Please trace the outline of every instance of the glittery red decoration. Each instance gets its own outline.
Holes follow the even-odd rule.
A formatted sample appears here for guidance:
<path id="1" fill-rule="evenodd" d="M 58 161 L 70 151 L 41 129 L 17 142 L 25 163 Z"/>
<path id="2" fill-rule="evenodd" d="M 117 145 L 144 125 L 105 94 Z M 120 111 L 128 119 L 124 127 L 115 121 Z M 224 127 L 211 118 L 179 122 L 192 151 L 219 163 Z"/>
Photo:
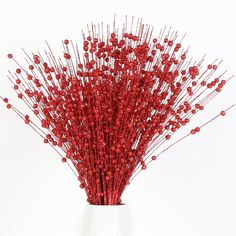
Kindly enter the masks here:
<path id="1" fill-rule="evenodd" d="M 126 23 L 120 33 L 114 28 L 106 37 L 100 27 L 92 26 L 87 36 L 83 35 L 83 50 L 79 52 L 79 48 L 67 39 L 63 41 L 64 50 L 62 58 L 56 58 L 49 46 L 49 51 L 43 56 L 39 53 L 31 55 L 26 54 L 27 68 L 22 67 L 15 59 L 12 54 L 8 54 L 8 58 L 16 62 L 17 66 L 15 73 L 10 73 L 9 78 L 17 95 L 30 109 L 33 115 L 37 117 L 36 122 L 27 114 L 22 113 L 9 103 L 8 99 L 0 97 L 5 102 L 8 109 L 12 109 L 42 137 L 44 143 L 52 146 L 61 156 L 63 162 L 67 163 L 78 177 L 81 187 L 86 191 L 89 204 L 121 204 L 121 196 L 131 178 L 141 170 L 145 170 L 150 162 L 157 159 L 156 152 L 166 141 L 171 139 L 173 134 L 188 123 L 195 114 L 203 110 L 206 104 L 222 90 L 227 80 L 223 78 L 224 73 L 216 75 L 219 63 L 215 61 L 207 66 L 203 64 L 204 59 L 194 63 L 187 60 L 187 50 L 182 49 L 182 44 L 178 40 L 176 32 L 161 31 L 157 38 L 152 38 L 152 31 L 150 27 L 138 22 L 134 30 L 128 30 Z M 191 130 L 190 134 L 199 133 L 201 126 Z M 226 111 L 222 111 L 220 115 L 224 116 Z"/>

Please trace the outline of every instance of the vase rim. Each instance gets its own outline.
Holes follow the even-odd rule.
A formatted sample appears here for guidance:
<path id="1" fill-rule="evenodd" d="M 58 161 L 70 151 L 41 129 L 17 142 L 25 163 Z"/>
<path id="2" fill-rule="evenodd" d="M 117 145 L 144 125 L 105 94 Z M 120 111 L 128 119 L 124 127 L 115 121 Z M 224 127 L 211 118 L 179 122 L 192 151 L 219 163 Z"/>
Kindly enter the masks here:
<path id="1" fill-rule="evenodd" d="M 88 204 L 88 206 L 97 207 L 117 207 L 128 206 L 125 204 L 111 205 L 100 205 Z"/>

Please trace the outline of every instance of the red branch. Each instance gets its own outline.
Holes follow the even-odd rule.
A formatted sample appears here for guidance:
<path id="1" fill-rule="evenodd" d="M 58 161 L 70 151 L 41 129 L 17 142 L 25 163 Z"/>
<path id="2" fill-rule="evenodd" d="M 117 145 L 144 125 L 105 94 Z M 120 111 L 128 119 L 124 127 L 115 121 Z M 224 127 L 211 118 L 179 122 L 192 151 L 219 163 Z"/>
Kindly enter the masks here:
<path id="1" fill-rule="evenodd" d="M 101 28 L 97 33 L 95 25 L 90 29 L 88 35 L 84 35 L 83 50 L 80 55 L 77 46 L 65 39 L 63 43 L 64 49 L 63 58 L 56 59 L 51 49 L 43 56 L 38 53 L 31 56 L 26 53 L 27 69 L 20 65 L 10 53 L 8 57 L 16 62 L 17 66 L 15 73 L 10 73 L 9 78 L 17 95 L 28 107 L 37 119 L 34 122 L 28 114 L 24 115 L 9 103 L 8 99 L 0 97 L 6 103 L 7 108 L 11 108 L 42 137 L 45 144 L 49 144 L 62 156 L 62 161 L 68 163 L 77 176 L 80 182 L 80 187 L 85 189 L 90 203 L 95 204 L 115 205 L 121 203 L 121 195 L 138 169 L 145 170 L 149 162 L 157 159 L 154 153 L 182 127 L 189 123 L 190 119 L 197 113 L 222 90 L 227 81 L 222 78 L 224 74 L 215 75 L 219 63 L 215 62 L 205 67 L 202 64 L 204 59 L 194 63 L 186 61 L 187 51 L 183 50 L 176 33 L 161 31 L 158 37 L 151 40 L 152 31 L 150 27 L 138 22 L 135 33 L 125 25 L 120 34 L 115 29 L 105 37 Z M 197 127 L 190 132 L 194 134 L 200 131 L 200 127 Z"/>

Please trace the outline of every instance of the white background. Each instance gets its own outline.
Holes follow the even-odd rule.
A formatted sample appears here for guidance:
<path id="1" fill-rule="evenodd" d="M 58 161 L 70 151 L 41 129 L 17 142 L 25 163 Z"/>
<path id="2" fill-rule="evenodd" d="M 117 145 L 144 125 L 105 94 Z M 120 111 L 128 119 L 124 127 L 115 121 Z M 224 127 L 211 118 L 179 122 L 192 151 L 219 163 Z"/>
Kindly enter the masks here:
<path id="1" fill-rule="evenodd" d="M 235 187 L 236 171 L 236 156 L 235 152 L 236 140 L 236 108 L 225 117 L 221 117 L 207 127 L 198 135 L 185 140 L 167 152 L 135 180 L 127 190 L 123 197 L 124 202 L 129 205 L 133 221 L 134 236 L 146 235 L 151 236 L 159 235 L 164 236 L 220 236 L 224 235 L 231 236 L 236 236 L 236 191 Z M 196 58 L 200 58 L 205 52 L 210 62 L 216 58 L 224 59 L 223 67 L 229 69 L 233 74 L 236 70 L 235 49 L 236 36 L 234 23 L 236 19 L 234 1 L 175 0 L 167 1 L 110 0 L 90 1 L 71 0 L 63 1 L 48 1 L 44 0 L 36 1 L 25 0 L 17 1 L 0 1 L 0 95 L 14 97 L 13 93 L 6 78 L 7 70 L 13 67 L 6 57 L 7 52 L 13 52 L 21 61 L 23 57 L 21 47 L 31 50 L 42 50 L 45 46 L 44 40 L 47 39 L 56 50 L 60 48 L 60 41 L 66 38 L 77 40 L 81 40 L 81 29 L 86 27 L 86 23 L 102 21 L 106 23 L 112 23 L 114 13 L 117 13 L 117 21 L 122 22 L 125 14 L 137 17 L 143 17 L 145 22 L 155 26 L 156 32 L 165 25 L 171 26 L 181 34 L 188 33 L 185 42 L 185 46 L 191 45 L 190 54 Z M 0 103 L 0 236 L 53 236 L 78 236 L 84 207 L 86 203 L 86 196 L 79 188 L 78 183 L 69 169 L 61 163 L 60 159 L 49 146 L 42 144 L 40 139 L 31 129 L 27 128 L 15 114 L 6 110 Z M 185 130 L 180 135 L 184 134 L 197 124 L 199 125 L 225 108 L 236 102 L 236 84 L 233 80 L 227 87 L 220 97 L 215 100 L 203 115 L 198 118 Z"/>

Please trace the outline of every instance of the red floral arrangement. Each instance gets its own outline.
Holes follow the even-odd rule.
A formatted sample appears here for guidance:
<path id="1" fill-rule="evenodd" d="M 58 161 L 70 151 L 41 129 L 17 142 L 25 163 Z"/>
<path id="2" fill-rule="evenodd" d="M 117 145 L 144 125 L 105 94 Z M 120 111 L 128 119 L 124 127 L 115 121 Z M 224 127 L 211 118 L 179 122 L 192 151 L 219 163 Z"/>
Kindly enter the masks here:
<path id="1" fill-rule="evenodd" d="M 77 46 L 67 39 L 63 41 L 63 58 L 57 58 L 48 45 L 48 51 L 43 56 L 39 53 L 31 55 L 25 53 L 28 65 L 24 67 L 19 64 L 11 53 L 7 56 L 17 64 L 16 71 L 8 76 L 18 97 L 26 104 L 32 114 L 24 114 L 9 102 L 8 98 L 0 97 L 6 104 L 7 108 L 12 110 L 40 135 L 44 142 L 54 148 L 61 157 L 63 162 L 68 164 L 78 178 L 80 185 L 86 192 L 89 204 L 102 205 L 116 205 L 121 203 L 121 196 L 128 184 L 141 170 L 145 170 L 150 162 L 155 161 L 160 147 L 167 141 L 182 127 L 188 124 L 194 115 L 203 111 L 205 106 L 220 92 L 231 77 L 226 78 L 225 73 L 217 74 L 217 69 L 220 63 L 216 61 L 204 66 L 204 58 L 197 62 L 187 60 L 188 50 L 184 50 L 175 32 L 161 30 L 159 36 L 153 39 L 151 27 L 139 21 L 134 27 L 133 23 L 129 30 L 126 22 L 121 32 L 114 26 L 112 31 L 109 27 L 105 35 L 101 25 L 93 25 L 88 31 L 87 35 L 83 34 L 83 50 L 79 50 Z M 200 127 L 193 128 L 186 136 L 197 133 L 208 122 Z M 232 106 L 212 119 L 224 114 Z"/>

